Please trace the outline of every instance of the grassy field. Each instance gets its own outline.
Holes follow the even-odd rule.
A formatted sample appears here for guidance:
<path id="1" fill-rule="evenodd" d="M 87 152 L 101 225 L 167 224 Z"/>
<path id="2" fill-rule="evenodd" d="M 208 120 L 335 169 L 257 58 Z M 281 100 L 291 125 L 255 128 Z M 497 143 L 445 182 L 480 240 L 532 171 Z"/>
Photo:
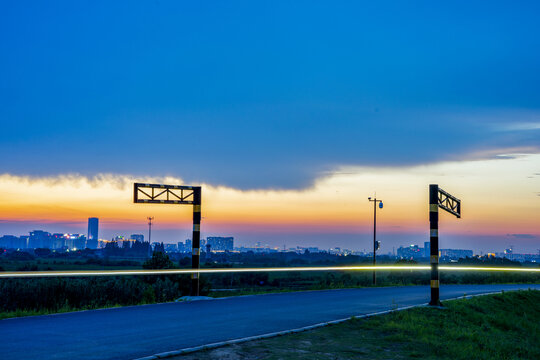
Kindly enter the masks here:
<path id="1" fill-rule="evenodd" d="M 0 320 L 10 318 L 18 317 L 35 316 L 55 314 L 66 313 L 77 311 L 94 310 L 98 309 L 111 308 L 122 307 L 122 305 L 109 305 L 109 306 L 98 308 L 100 307 L 91 307 L 74 309 L 68 306 L 63 307 L 53 312 L 46 310 L 19 310 L 8 312 L 0 312 Z M 142 302 L 135 305 L 146 305 L 146 303 Z"/>
<path id="2" fill-rule="evenodd" d="M 117 270 L 140 269 L 143 261 L 131 259 L 124 259 L 109 261 L 105 261 L 101 260 L 101 263 L 95 263 L 87 259 L 36 259 L 23 261 L 19 260 L 14 260 L 0 259 L 0 271 L 55 271 L 78 270 Z"/>
<path id="3" fill-rule="evenodd" d="M 411 359 L 540 359 L 540 291 L 529 290 L 477 297 L 461 300 L 448 301 L 444 303 L 444 309 L 421 307 L 363 319 L 352 319 L 347 322 L 297 334 L 250 342 L 176 357 L 177 360 L 252 359 L 284 360 L 292 359 Z"/>

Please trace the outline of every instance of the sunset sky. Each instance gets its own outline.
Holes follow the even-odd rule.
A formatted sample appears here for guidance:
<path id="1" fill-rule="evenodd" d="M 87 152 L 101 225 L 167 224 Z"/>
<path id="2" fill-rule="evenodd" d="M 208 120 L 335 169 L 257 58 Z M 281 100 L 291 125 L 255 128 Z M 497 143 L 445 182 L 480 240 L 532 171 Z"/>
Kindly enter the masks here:
<path id="1" fill-rule="evenodd" d="M 273 246 L 309 246 L 371 249 L 373 205 L 366 200 L 376 193 L 386 204 L 378 213 L 378 231 L 383 253 L 401 245 L 428 241 L 428 184 L 434 183 L 463 200 L 463 219 L 441 213 L 441 248 L 465 248 L 480 251 L 500 251 L 513 244 L 517 252 L 536 252 L 540 247 L 540 39 L 539 2 L 478 2 L 366 2 L 348 1 L 190 2 L 24 1 L 0 4 L 0 234 L 22 235 L 34 230 L 86 233 L 87 217 L 100 217 L 100 238 L 147 232 L 146 216 L 155 216 L 154 241 L 177 242 L 190 237 L 191 207 L 132 204 L 132 182 L 203 185 L 202 236 L 234 235 L 240 245 L 251 245 L 258 241 Z"/>

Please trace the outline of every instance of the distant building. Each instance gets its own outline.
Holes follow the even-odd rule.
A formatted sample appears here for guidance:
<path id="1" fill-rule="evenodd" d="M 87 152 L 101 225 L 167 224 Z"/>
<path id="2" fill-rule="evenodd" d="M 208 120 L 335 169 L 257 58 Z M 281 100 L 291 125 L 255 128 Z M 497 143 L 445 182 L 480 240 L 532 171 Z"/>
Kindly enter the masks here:
<path id="1" fill-rule="evenodd" d="M 56 250 L 63 249 L 66 247 L 66 234 L 56 233 L 54 234 L 52 234 L 52 246 L 51 248 Z"/>
<path id="2" fill-rule="evenodd" d="M 457 260 L 461 258 L 472 257 L 473 255 L 473 251 L 471 250 L 457 249 L 440 249 L 439 253 L 441 258 L 445 258 L 453 260 Z"/>
<path id="3" fill-rule="evenodd" d="M 419 247 L 418 245 L 411 245 L 407 247 L 399 247 L 397 251 L 397 256 L 402 259 L 409 259 L 407 260 L 415 259 L 419 259 L 423 257 L 424 257 L 424 249 Z"/>
<path id="4" fill-rule="evenodd" d="M 167 243 L 168 244 L 164 244 L 165 248 L 165 252 L 176 252 L 178 248 L 177 249 L 177 244 L 173 244 Z"/>
<path id="5" fill-rule="evenodd" d="M 29 248 L 29 237 L 28 235 L 24 235 L 19 237 L 21 246 L 21 247 L 19 248 L 24 249 L 22 248 L 27 249 Z"/>
<path id="6" fill-rule="evenodd" d="M 118 244 L 116 245 L 120 248 L 131 248 L 132 243 L 136 241 L 136 240 L 131 239 L 127 239 L 123 236 L 117 236 L 112 239 L 112 240 Z"/>
<path id="7" fill-rule="evenodd" d="M 81 234 L 71 234 L 72 237 L 73 235 L 74 241 L 75 249 L 80 250 L 85 249 L 87 246 L 87 237 Z"/>
<path id="8" fill-rule="evenodd" d="M 233 251 L 234 247 L 234 238 L 232 237 L 207 237 L 206 242 L 206 244 L 210 245 L 212 250 L 215 251 Z"/>
<path id="9" fill-rule="evenodd" d="M 142 234 L 134 234 L 130 235 L 130 238 L 137 241 L 142 242 L 144 242 L 144 235 Z"/>
<path id="10" fill-rule="evenodd" d="M 421 248 L 417 245 L 411 245 L 407 247 L 402 247 L 398 248 L 397 252 L 397 256 L 402 259 L 411 259 L 430 258 L 430 242 L 424 242 L 424 248 Z M 448 260 L 456 260 L 461 258 L 472 257 L 473 255 L 473 250 L 455 249 L 439 249 L 439 257 Z"/>
<path id="11" fill-rule="evenodd" d="M 180 242 L 177 243 L 177 246 L 178 252 L 183 252 L 185 251 L 185 247 L 184 243 L 180 241 Z"/>
<path id="12" fill-rule="evenodd" d="M 98 248 L 101 249 L 105 248 L 106 247 L 108 243 L 115 242 L 111 240 L 99 239 L 98 240 Z"/>
<path id="13" fill-rule="evenodd" d="M 154 252 L 160 252 L 164 253 L 165 251 L 165 247 L 163 242 L 153 242 L 151 245 L 153 249 Z"/>
<path id="14" fill-rule="evenodd" d="M 320 251 L 318 247 L 303 247 L 297 246 L 296 249 L 292 248 L 290 248 L 288 252 L 295 252 L 298 254 L 315 253 L 319 253 Z"/>
<path id="15" fill-rule="evenodd" d="M 85 235 L 79 234 L 65 234 L 64 237 L 64 243 L 66 248 L 70 250 L 81 250 L 85 248 L 87 239 Z"/>
<path id="16" fill-rule="evenodd" d="M 540 263 L 540 249 L 537 254 L 527 254 L 515 253 L 514 251 L 508 252 L 508 248 L 502 253 L 496 253 L 497 257 L 506 258 L 510 260 L 524 262 L 528 261 L 531 262 L 535 262 Z"/>
<path id="17" fill-rule="evenodd" d="M 430 256 L 430 242 L 424 242 L 424 257 L 429 258 Z"/>
<path id="18" fill-rule="evenodd" d="M 31 232 L 30 233 L 29 242 L 28 247 L 32 249 L 39 248 L 51 248 L 51 233 L 40 230 L 35 230 Z"/>
<path id="19" fill-rule="evenodd" d="M 90 249 L 97 249 L 98 245 L 98 241 L 99 237 L 98 238 L 99 224 L 99 219 L 94 217 L 90 218 L 88 218 L 88 233 L 86 247 Z"/>
<path id="20" fill-rule="evenodd" d="M 267 246 L 263 247 L 264 246 L 246 247 L 242 246 L 241 247 L 237 247 L 234 251 L 240 252 L 267 253 L 275 253 L 280 252 L 280 251 L 279 247 L 271 248 Z M 281 251 L 286 252 L 290 250 L 282 249 Z"/>
<path id="21" fill-rule="evenodd" d="M 0 238 L 0 248 L 9 249 L 21 249 L 27 247 L 23 243 L 19 237 L 11 235 L 5 235 L 1 237 Z"/>

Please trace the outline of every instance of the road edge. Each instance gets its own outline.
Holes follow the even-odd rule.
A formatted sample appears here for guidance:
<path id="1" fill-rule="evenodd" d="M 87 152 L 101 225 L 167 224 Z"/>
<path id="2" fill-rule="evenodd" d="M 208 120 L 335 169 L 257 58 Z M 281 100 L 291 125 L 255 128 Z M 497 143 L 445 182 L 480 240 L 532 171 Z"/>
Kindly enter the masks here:
<path id="1" fill-rule="evenodd" d="M 258 335 L 203 345 L 160 353 L 135 359 L 133 360 L 150 360 L 163 359 L 175 356 L 187 354 L 203 350 L 208 350 L 230 345 L 242 343 L 250 341 L 270 338 L 290 334 L 298 333 L 344 322 L 353 319 L 358 319 L 371 317 L 414 308 L 428 306 L 428 302 L 423 304 L 413 305 L 372 313 L 348 317 L 346 318 L 319 323 L 303 327 Z M 515 290 L 503 290 L 480 294 L 467 295 L 446 299 L 443 301 L 466 299 L 479 296 L 483 296 L 503 293 L 506 291 L 522 291 L 525 289 L 517 289 Z"/>

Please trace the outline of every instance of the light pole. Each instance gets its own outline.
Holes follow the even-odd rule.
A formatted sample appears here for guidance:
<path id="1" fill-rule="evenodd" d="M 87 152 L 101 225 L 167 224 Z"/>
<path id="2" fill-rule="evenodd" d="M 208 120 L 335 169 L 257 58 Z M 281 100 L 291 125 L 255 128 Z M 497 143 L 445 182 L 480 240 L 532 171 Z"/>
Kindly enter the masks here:
<path id="1" fill-rule="evenodd" d="M 149 232 L 148 241 L 150 245 L 151 243 L 151 232 L 152 222 L 154 219 L 154 217 L 147 217 L 149 228 Z"/>
<path id="2" fill-rule="evenodd" d="M 374 198 L 368 197 L 368 201 L 373 202 L 374 204 L 374 220 L 373 241 L 373 265 L 375 268 L 376 262 L 376 252 L 379 248 L 381 243 L 376 240 L 376 215 L 377 203 L 379 203 L 379 208 L 383 209 L 383 204 L 382 200 L 378 200 L 375 196 Z M 376 272 L 374 268 L 373 273 L 373 285 L 376 285 Z"/>

